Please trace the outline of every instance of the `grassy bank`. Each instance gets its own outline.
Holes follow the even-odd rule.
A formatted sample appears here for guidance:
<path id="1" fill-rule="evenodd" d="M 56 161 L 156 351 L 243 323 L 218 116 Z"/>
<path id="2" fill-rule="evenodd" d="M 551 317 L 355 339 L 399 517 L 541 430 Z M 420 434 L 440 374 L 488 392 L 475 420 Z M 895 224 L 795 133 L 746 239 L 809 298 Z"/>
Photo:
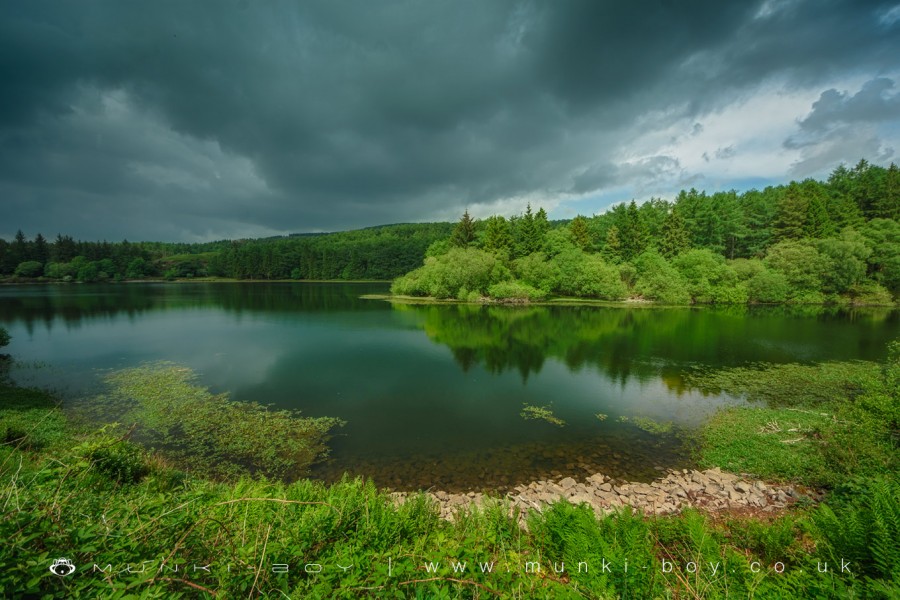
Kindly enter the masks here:
<path id="1" fill-rule="evenodd" d="M 693 385 L 791 404 L 723 413 L 705 429 L 699 452 L 704 463 L 772 478 L 830 486 L 827 506 L 809 507 L 780 517 L 720 514 L 715 517 L 691 511 L 676 517 L 647 518 L 625 511 L 598 520 L 588 508 L 561 503 L 528 517 L 528 530 L 520 530 L 503 502 L 461 515 L 452 523 L 440 520 L 434 507 L 421 497 L 395 507 L 389 495 L 364 482 L 350 479 L 330 487 L 303 479 L 290 483 L 238 474 L 230 467 L 216 481 L 182 470 L 191 461 L 162 449 L 150 454 L 129 440 L 129 427 L 115 430 L 67 420 L 50 395 L 0 382 L 0 532 L 5 542 L 0 549 L 0 597 L 128 597 L 453 598 L 848 597 L 894 597 L 900 588 L 900 493 L 892 443 L 896 443 L 897 354 L 885 365 L 858 363 L 812 367 L 790 366 L 696 374 Z M 146 372 L 125 372 L 111 379 L 111 395 L 121 392 L 147 400 Z M 63 556 L 76 564 L 76 574 L 61 579 L 48 571 L 51 562 Z M 196 399 L 197 387 L 169 372 L 174 393 Z M 166 397 L 137 410 L 165 411 Z M 767 422 L 777 420 L 782 432 L 764 432 Z M 784 443 L 783 435 L 804 436 L 804 443 Z M 227 444 L 238 444 L 240 434 L 232 432 Z M 797 415 L 801 432 L 789 432 Z"/>

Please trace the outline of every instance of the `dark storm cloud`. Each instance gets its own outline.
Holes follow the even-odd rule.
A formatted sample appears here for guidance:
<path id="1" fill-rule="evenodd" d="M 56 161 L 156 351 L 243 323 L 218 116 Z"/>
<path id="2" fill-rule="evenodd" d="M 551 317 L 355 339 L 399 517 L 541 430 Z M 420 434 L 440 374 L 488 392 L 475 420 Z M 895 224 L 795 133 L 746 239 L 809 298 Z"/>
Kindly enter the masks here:
<path id="1" fill-rule="evenodd" d="M 814 103 L 810 114 L 800 122 L 801 129 L 808 131 L 820 131 L 839 123 L 875 122 L 900 119 L 900 94 L 894 91 L 895 82 L 889 78 L 881 77 L 866 82 L 858 92 L 852 95 L 847 92 L 841 92 L 833 88 L 822 93 L 818 101 Z"/>
<path id="2" fill-rule="evenodd" d="M 87 237 L 188 239 L 347 228 L 391 222 L 431 219 L 474 203 L 487 206 L 513 198 L 592 192 L 610 186 L 686 177 L 675 158 L 660 156 L 622 162 L 621 147 L 639 131 L 706 114 L 778 77 L 806 86 L 862 70 L 873 77 L 897 68 L 897 22 L 888 18 L 893 4 L 878 2 L 656 2 L 315 2 L 311 3 L 193 2 L 6 2 L 0 9 L 0 235 L 9 235 L 17 227 L 52 234 L 59 230 Z M 862 98 L 827 97 L 837 111 L 866 113 L 863 101 L 879 90 L 867 90 Z"/>
<path id="3" fill-rule="evenodd" d="M 894 149 L 879 136 L 876 125 L 880 123 L 900 122 L 900 94 L 895 91 L 895 83 L 892 79 L 881 77 L 868 81 L 854 94 L 832 88 L 822 92 L 818 100 L 813 103 L 811 112 L 799 122 L 799 132 L 786 139 L 783 145 L 787 148 L 800 150 L 802 157 L 792 168 L 792 174 L 804 176 L 821 170 L 840 161 L 851 152 L 851 156 L 865 157 L 877 162 L 882 162 L 894 156 Z"/>

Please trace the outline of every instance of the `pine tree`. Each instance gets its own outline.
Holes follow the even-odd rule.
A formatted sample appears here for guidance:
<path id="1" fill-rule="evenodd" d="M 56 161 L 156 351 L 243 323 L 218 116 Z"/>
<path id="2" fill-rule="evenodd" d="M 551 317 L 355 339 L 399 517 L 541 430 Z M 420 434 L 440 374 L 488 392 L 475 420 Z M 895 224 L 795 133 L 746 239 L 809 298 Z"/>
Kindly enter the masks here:
<path id="1" fill-rule="evenodd" d="M 544 244 L 546 234 L 549 229 L 549 223 L 546 211 L 541 206 L 535 215 L 534 221 L 535 227 L 536 242 L 538 250 L 542 248 Z"/>
<path id="2" fill-rule="evenodd" d="M 47 243 L 41 233 L 38 233 L 33 242 L 32 259 L 45 265 L 48 261 L 49 255 L 49 251 Z"/>
<path id="3" fill-rule="evenodd" d="M 805 223 L 804 224 L 804 232 L 806 236 L 814 238 L 824 238 L 833 233 L 833 227 L 823 201 L 817 196 L 813 196 L 808 203 Z"/>
<path id="4" fill-rule="evenodd" d="M 803 195 L 800 187 L 797 183 L 793 182 L 787 186 L 778 202 L 775 226 L 775 235 L 778 240 L 791 239 L 803 238 L 808 208 L 808 201 Z"/>
<path id="5" fill-rule="evenodd" d="M 20 263 L 29 260 L 29 250 L 25 235 L 20 228 L 16 234 L 14 239 L 10 246 L 10 253 L 11 262 L 16 266 Z"/>
<path id="6" fill-rule="evenodd" d="M 531 254 L 540 250 L 542 246 L 542 240 L 539 234 L 539 226 L 536 222 L 535 216 L 532 212 L 531 207 L 529 203 L 524 214 L 520 219 L 518 223 L 517 234 L 517 254 L 521 256 L 526 256 Z"/>
<path id="7" fill-rule="evenodd" d="M 508 251 L 512 248 L 512 240 L 509 223 L 503 216 L 492 216 L 486 220 L 485 232 L 482 246 L 484 250 L 493 252 L 505 250 Z"/>
<path id="8" fill-rule="evenodd" d="M 885 174 L 881 193 L 875 203 L 874 210 L 876 216 L 882 218 L 889 219 L 900 220 L 900 170 L 895 163 L 891 163 Z"/>
<path id="9" fill-rule="evenodd" d="M 636 202 L 633 199 L 627 208 L 625 228 L 621 231 L 621 237 L 622 257 L 626 260 L 630 260 L 640 254 L 645 249 L 647 242 L 644 227 L 637 208 Z"/>
<path id="10" fill-rule="evenodd" d="M 616 263 L 621 262 L 622 258 L 622 247 L 618 228 L 614 225 L 607 230 L 605 243 L 603 248 L 601 251 L 601 255 L 607 262 Z"/>
<path id="11" fill-rule="evenodd" d="M 468 246 L 475 240 L 475 226 L 474 221 L 469 215 L 467 209 L 452 233 L 451 242 L 453 245 L 464 248 Z"/>
<path id="12" fill-rule="evenodd" d="M 587 221 L 583 216 L 578 215 L 570 222 L 569 227 L 573 240 L 577 246 L 583 250 L 587 250 L 592 245 L 590 232 L 587 225 Z"/>
<path id="13" fill-rule="evenodd" d="M 661 238 L 659 246 L 660 253 L 669 260 L 684 251 L 690 249 L 690 239 L 687 230 L 678 210 L 674 207 L 663 222 L 661 230 Z"/>

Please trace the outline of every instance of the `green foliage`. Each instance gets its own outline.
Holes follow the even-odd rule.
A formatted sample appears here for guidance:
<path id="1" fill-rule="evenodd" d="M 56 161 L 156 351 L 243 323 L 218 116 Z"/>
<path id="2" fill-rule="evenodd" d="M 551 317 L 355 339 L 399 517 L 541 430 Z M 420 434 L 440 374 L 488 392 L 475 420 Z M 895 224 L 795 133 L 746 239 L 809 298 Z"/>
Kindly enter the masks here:
<path id="1" fill-rule="evenodd" d="M 688 304 L 691 299 L 687 286 L 680 273 L 659 254 L 652 250 L 639 255 L 634 263 L 638 275 L 634 290 L 647 299 L 657 301 L 664 304 Z"/>
<path id="2" fill-rule="evenodd" d="M 672 263 L 683 278 L 694 303 L 716 303 L 741 304 L 747 302 L 747 294 L 746 289 L 738 284 L 738 275 L 732 268 L 725 263 L 725 258 L 707 249 L 694 249 L 681 254 L 674 259 Z"/>
<path id="3" fill-rule="evenodd" d="M 791 290 L 790 285 L 785 275 L 779 272 L 764 269 L 751 277 L 747 283 L 749 299 L 754 302 L 765 303 L 782 303 L 786 301 Z"/>
<path id="4" fill-rule="evenodd" d="M 500 300 L 537 301 L 546 298 L 546 293 L 540 290 L 521 282 L 515 281 L 505 281 L 491 285 L 488 289 L 488 296 L 495 299 Z"/>
<path id="5" fill-rule="evenodd" d="M 690 248 L 690 237 L 683 219 L 682 219 L 678 210 L 674 209 L 668 213 L 662 226 L 662 230 L 658 248 L 660 253 L 667 259 L 671 259 Z"/>
<path id="6" fill-rule="evenodd" d="M 843 231 L 840 239 L 823 239 L 818 242 L 817 247 L 822 256 L 828 259 L 824 275 L 823 290 L 832 292 L 843 293 L 864 280 L 867 267 L 866 261 L 871 254 L 871 250 L 865 243 L 864 238 L 853 229 L 849 228 Z"/>
<path id="7" fill-rule="evenodd" d="M 836 489 L 826 506 L 768 521 L 734 517 L 716 520 L 691 509 L 673 517 L 648 518 L 627 508 L 599 518 L 586 506 L 559 502 L 526 515 L 527 529 L 517 526 L 518 510 L 498 498 L 477 509 L 458 509 L 452 522 L 439 519 L 436 505 L 423 495 L 412 495 L 400 504 L 368 482 L 348 478 L 328 486 L 305 479 L 291 483 L 242 479 L 226 485 L 183 474 L 103 433 L 79 432 L 56 420 L 65 436 L 44 449 L 0 448 L 0 490 L 5 500 L 0 529 L 5 544 L 0 545 L 0 595 L 7 597 L 140 597 L 144 598 L 285 596 L 302 598 L 481 597 L 487 594 L 522 598 L 795 597 L 890 597 L 897 585 L 900 492 L 896 478 L 854 480 Z M 0 428 L 18 409 L 51 408 L 56 404 L 45 393 L 4 388 L 4 408 L 0 410 Z M 62 550 L 83 571 L 61 580 L 46 570 Z M 817 573 L 817 562 L 828 561 L 833 572 L 842 558 L 851 560 L 852 576 Z M 55 418 L 34 412 L 26 429 Z M 189 566 L 211 564 L 211 572 L 195 578 Z M 92 564 L 113 565 L 109 574 L 88 574 Z M 326 565 L 315 577 L 304 573 L 304 564 Z M 273 563 L 288 563 L 289 574 L 272 573 Z M 785 573 L 772 573 L 774 562 L 784 563 Z M 754 560 L 762 564 L 759 573 L 750 569 Z M 134 557 L 149 561 L 143 570 Z M 344 572 L 335 565 L 353 565 Z"/>
<path id="8" fill-rule="evenodd" d="M 622 245 L 617 226 L 613 225 L 607 230 L 605 242 L 600 255 L 607 261 L 613 263 L 618 263 L 622 261 Z"/>
<path id="9" fill-rule="evenodd" d="M 492 216 L 485 220 L 485 233 L 482 242 L 482 249 L 491 252 L 504 252 L 508 253 L 512 250 L 513 242 L 508 221 L 503 216 Z"/>
<path id="10" fill-rule="evenodd" d="M 127 441 L 107 436 L 100 436 L 76 448 L 76 452 L 92 463 L 97 472 L 118 483 L 134 484 L 144 478 L 150 471 L 144 452 L 141 448 Z"/>
<path id="11" fill-rule="evenodd" d="M 466 210 L 454 229 L 451 238 L 451 244 L 457 247 L 465 248 L 472 244 L 475 240 L 475 223 Z"/>
<path id="12" fill-rule="evenodd" d="M 634 199 L 628 206 L 623 226 L 620 233 L 621 241 L 621 254 L 624 260 L 630 260 L 642 253 L 648 244 L 648 236 L 645 225 L 641 218 Z"/>
<path id="13" fill-rule="evenodd" d="M 565 426 L 565 421 L 557 417 L 553 414 L 551 406 L 538 406 L 523 404 L 522 412 L 520 414 L 521 417 L 527 420 L 543 420 L 547 422 L 560 427 Z"/>
<path id="14" fill-rule="evenodd" d="M 32 278 L 41 276 L 43 273 L 43 266 L 40 262 L 34 261 L 25 261 L 18 265 L 15 270 L 14 275 L 18 277 L 23 277 Z"/>
<path id="15" fill-rule="evenodd" d="M 558 274 L 551 290 L 563 296 L 590 297 L 611 300 L 619 300 L 627 297 L 627 291 L 615 267 L 607 264 L 603 259 L 595 255 L 590 255 L 573 248 L 558 254 L 551 259 L 548 272 Z"/>
<path id="16" fill-rule="evenodd" d="M 5 328 L 0 327 L 0 348 L 1 348 L 9 344 L 11 340 L 11 338 L 9 334 Z"/>
<path id="17" fill-rule="evenodd" d="M 330 430 L 342 422 L 331 418 L 302 418 L 297 411 L 275 410 L 250 402 L 232 402 L 224 395 L 215 395 L 195 384 L 195 376 L 190 370 L 168 363 L 155 363 L 110 373 L 105 379 L 110 391 L 87 402 L 83 409 L 88 417 L 136 424 L 135 439 L 158 450 L 164 456 L 187 465 L 207 477 L 233 477 L 243 473 L 292 478 L 304 474 L 310 465 L 327 454 L 326 442 Z"/>
<path id="18" fill-rule="evenodd" d="M 558 283 L 560 276 L 557 264 L 549 262 L 545 254 L 538 252 L 527 256 L 516 259 L 513 264 L 513 272 L 521 281 L 530 286 L 548 293 L 558 288 Z"/>
<path id="19" fill-rule="evenodd" d="M 767 270 L 761 260 L 757 259 L 738 258 L 728 262 L 729 266 L 733 269 L 739 281 L 746 281 Z"/>
<path id="20" fill-rule="evenodd" d="M 824 549 L 827 559 L 833 564 L 840 564 L 841 559 L 851 561 L 854 572 L 863 576 L 877 588 L 881 587 L 876 580 L 883 580 L 884 587 L 900 584 L 900 484 L 896 478 L 879 477 L 870 479 L 855 478 L 837 487 L 829 503 L 816 510 L 812 516 L 818 535 L 825 541 Z"/>
<path id="21" fill-rule="evenodd" d="M 586 251 L 591 249 L 592 246 L 591 233 L 588 227 L 586 218 L 578 214 L 569 224 L 569 228 L 574 244 L 579 248 Z"/>
<path id="22" fill-rule="evenodd" d="M 892 219 L 874 219 L 859 229 L 872 251 L 868 259 L 869 268 L 874 279 L 896 294 L 900 289 L 900 223 Z"/>
<path id="23" fill-rule="evenodd" d="M 125 274 L 128 279 L 139 279 L 144 277 L 150 273 L 150 268 L 145 259 L 141 257 L 137 257 L 129 263 Z"/>
<path id="24" fill-rule="evenodd" d="M 900 363 L 893 350 L 885 365 L 864 362 L 826 363 L 818 365 L 765 365 L 691 373 L 686 378 L 687 383 L 706 391 L 723 392 L 767 405 L 763 407 L 736 407 L 719 412 L 703 430 L 702 463 L 767 477 L 791 479 L 811 485 L 835 485 L 851 476 L 875 476 L 898 471 L 897 433 L 900 427 Z"/>
<path id="25" fill-rule="evenodd" d="M 853 285 L 847 291 L 847 295 L 854 304 L 863 305 L 872 305 L 889 306 L 893 304 L 893 298 L 890 292 L 878 284 L 873 282 L 866 282 Z"/>
<path id="26" fill-rule="evenodd" d="M 816 292 L 822 287 L 822 282 L 829 265 L 827 259 L 821 255 L 814 245 L 801 241 L 783 241 L 771 247 L 767 253 L 765 261 L 767 267 L 784 275 L 791 287 L 791 296 L 806 292 Z"/>
<path id="27" fill-rule="evenodd" d="M 456 298 L 461 288 L 465 288 L 467 294 L 471 291 L 486 294 L 489 287 L 493 284 L 511 279 L 511 274 L 493 254 L 472 248 L 453 248 L 443 255 L 427 258 L 423 266 L 395 280 L 391 288 L 392 293 L 404 295 L 429 296 L 436 298 Z"/>
<path id="28" fill-rule="evenodd" d="M 633 424 L 636 427 L 650 434 L 659 435 L 670 433 L 673 429 L 673 423 L 669 421 L 661 422 L 645 417 L 629 417 L 623 416 L 618 419 L 620 422 Z"/>

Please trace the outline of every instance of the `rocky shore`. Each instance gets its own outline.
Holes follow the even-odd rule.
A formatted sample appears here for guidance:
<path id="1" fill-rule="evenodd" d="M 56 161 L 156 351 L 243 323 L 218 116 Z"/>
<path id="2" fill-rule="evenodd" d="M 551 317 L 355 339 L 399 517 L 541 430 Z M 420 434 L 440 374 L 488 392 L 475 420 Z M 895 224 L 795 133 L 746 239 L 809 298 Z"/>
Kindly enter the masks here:
<path id="1" fill-rule="evenodd" d="M 571 477 L 565 477 L 559 480 L 542 480 L 516 486 L 503 497 L 474 492 L 425 491 L 439 505 L 441 518 L 453 520 L 459 510 L 506 498 L 512 511 L 517 506 L 524 515 L 530 509 L 541 511 L 546 506 L 562 499 L 576 505 L 586 503 L 599 516 L 624 506 L 630 506 L 647 514 L 661 515 L 678 513 L 689 506 L 709 511 L 745 509 L 767 513 L 783 510 L 804 497 L 818 501 L 819 495 L 813 491 L 803 493 L 791 486 L 773 485 L 714 469 L 704 471 L 690 470 L 670 471 L 663 477 L 648 483 L 621 481 L 599 473 L 591 475 L 580 482 Z M 412 494 L 405 492 L 392 492 L 397 502 L 402 502 Z"/>

